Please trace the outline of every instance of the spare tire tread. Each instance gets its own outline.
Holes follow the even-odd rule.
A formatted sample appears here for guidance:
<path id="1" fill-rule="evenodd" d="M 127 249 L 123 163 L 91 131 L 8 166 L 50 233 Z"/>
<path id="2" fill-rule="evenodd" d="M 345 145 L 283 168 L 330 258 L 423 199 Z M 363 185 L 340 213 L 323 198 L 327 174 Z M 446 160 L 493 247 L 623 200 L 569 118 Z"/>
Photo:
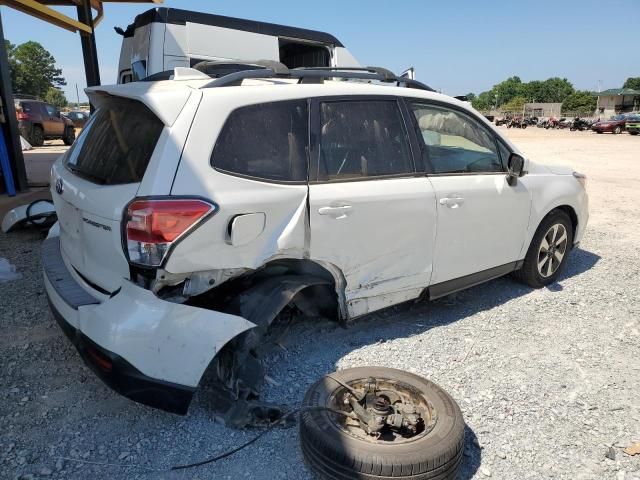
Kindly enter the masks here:
<path id="1" fill-rule="evenodd" d="M 464 421 L 458 405 L 446 392 L 432 382 L 407 372 L 380 367 L 346 369 L 333 375 L 341 375 L 342 381 L 349 380 L 344 374 L 354 379 L 370 376 L 381 378 L 394 378 L 411 384 L 423 390 L 433 402 L 440 403 L 438 410 L 438 422 L 434 431 L 442 429 L 436 433 L 440 438 L 437 443 L 433 438 L 427 441 L 432 432 L 423 437 L 412 442 L 394 445 L 370 444 L 376 451 L 367 451 L 368 442 L 351 437 L 332 426 L 327 425 L 329 413 L 303 412 L 300 423 L 300 434 L 302 450 L 306 460 L 314 470 L 329 478 L 341 480 L 357 477 L 368 480 L 385 479 L 428 480 L 443 480 L 454 479 L 462 459 L 464 444 Z M 328 381 L 325 377 L 312 386 L 305 397 L 303 406 L 326 406 L 321 399 L 322 394 L 326 395 L 330 393 L 324 382 Z M 425 440 L 428 445 L 418 445 Z"/>

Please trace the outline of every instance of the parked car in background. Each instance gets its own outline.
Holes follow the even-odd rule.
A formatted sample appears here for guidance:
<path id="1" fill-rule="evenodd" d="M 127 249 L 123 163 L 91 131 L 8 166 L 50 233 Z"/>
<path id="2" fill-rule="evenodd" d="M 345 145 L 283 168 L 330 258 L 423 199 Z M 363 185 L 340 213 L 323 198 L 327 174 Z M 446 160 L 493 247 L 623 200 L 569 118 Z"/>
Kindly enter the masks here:
<path id="1" fill-rule="evenodd" d="M 605 132 L 609 132 L 615 134 L 619 134 L 625 129 L 627 118 L 625 115 L 616 115 L 605 121 L 599 121 L 592 125 L 591 129 L 599 134 L 601 134 Z"/>
<path id="2" fill-rule="evenodd" d="M 627 117 L 625 127 L 628 133 L 632 135 L 638 135 L 640 132 L 640 114 L 638 114 Z"/>
<path id="3" fill-rule="evenodd" d="M 73 122 L 73 124 L 76 129 L 80 129 L 84 127 L 89 118 L 89 113 L 82 111 L 72 111 L 62 114 L 66 117 Z"/>
<path id="4" fill-rule="evenodd" d="M 45 140 L 56 139 L 62 139 L 66 145 L 71 145 L 75 139 L 75 129 L 72 121 L 61 114 L 57 107 L 39 100 L 34 97 L 25 97 L 16 96 L 14 101 L 20 134 L 34 146 L 42 146 Z"/>
<path id="5" fill-rule="evenodd" d="M 92 369 L 115 390 L 137 401 L 184 414 L 207 366 L 212 364 L 221 396 L 226 391 L 232 400 L 257 395 L 256 379 L 264 378 L 252 353 L 282 309 L 293 304 L 308 315 L 318 315 L 344 322 L 395 304 L 420 298 L 434 299 L 509 273 L 537 289 L 556 281 L 572 249 L 581 241 L 589 217 L 585 176 L 565 167 L 539 165 L 528 160 L 475 109 L 413 80 L 402 80 L 386 70 L 285 69 L 240 71 L 214 79 L 196 69 L 176 69 L 171 80 L 89 88 L 88 95 L 97 110 L 73 147 L 52 166 L 50 184 L 59 222 L 43 245 L 44 282 L 54 315 Z M 359 81 L 332 81 L 337 77 Z"/>

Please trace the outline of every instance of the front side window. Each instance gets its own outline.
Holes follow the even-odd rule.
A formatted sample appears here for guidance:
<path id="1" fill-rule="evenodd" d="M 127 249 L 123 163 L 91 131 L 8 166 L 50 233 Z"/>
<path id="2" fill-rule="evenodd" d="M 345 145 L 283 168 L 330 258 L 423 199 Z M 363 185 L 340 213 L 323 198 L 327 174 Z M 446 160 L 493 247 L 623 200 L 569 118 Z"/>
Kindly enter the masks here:
<path id="1" fill-rule="evenodd" d="M 484 173 L 501 172 L 505 171 L 499 155 L 494 137 L 477 121 L 464 113 L 436 106 L 411 102 L 410 106 L 415 116 L 424 145 L 425 160 L 435 174 Z"/>
<path id="2" fill-rule="evenodd" d="M 414 168 L 410 148 L 402 116 L 395 100 L 375 100 L 361 101 L 333 101 L 320 104 L 320 140 L 317 179 L 324 181 L 339 181 L 373 177 L 408 174 L 413 174 Z"/>
<path id="3" fill-rule="evenodd" d="M 239 108 L 231 113 L 218 137 L 211 158 L 211 165 L 218 170 L 228 173 L 274 181 L 291 182 L 306 182 L 307 178 L 308 109 L 306 100 L 296 100 L 254 105 Z"/>

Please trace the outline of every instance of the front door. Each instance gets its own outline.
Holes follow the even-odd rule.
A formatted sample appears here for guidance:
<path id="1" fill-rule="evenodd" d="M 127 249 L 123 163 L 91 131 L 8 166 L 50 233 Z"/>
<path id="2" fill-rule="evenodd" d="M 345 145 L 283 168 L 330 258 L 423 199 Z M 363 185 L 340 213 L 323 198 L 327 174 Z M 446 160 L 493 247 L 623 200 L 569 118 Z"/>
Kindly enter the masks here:
<path id="1" fill-rule="evenodd" d="M 432 253 L 435 230 L 435 199 L 431 185 L 424 176 L 416 175 L 407 130 L 396 99 L 355 99 L 323 100 L 313 104 L 311 117 L 312 135 L 309 196 L 311 237 L 310 254 L 312 259 L 334 265 L 343 272 L 346 282 L 346 299 L 351 315 L 357 315 L 415 297 L 428 285 L 432 268 Z"/>
<path id="2" fill-rule="evenodd" d="M 531 205 L 531 196 L 526 184 L 526 177 L 512 186 L 507 183 L 506 166 L 510 152 L 494 133 L 479 120 L 462 111 L 421 101 L 408 102 L 419 129 L 426 163 L 430 171 L 429 178 L 436 195 L 438 216 L 432 284 L 436 284 L 483 272 L 488 277 L 477 276 L 470 278 L 468 284 L 494 276 L 491 272 L 498 274 L 504 273 L 499 267 L 508 270 L 511 263 L 518 261 L 526 235 Z"/>

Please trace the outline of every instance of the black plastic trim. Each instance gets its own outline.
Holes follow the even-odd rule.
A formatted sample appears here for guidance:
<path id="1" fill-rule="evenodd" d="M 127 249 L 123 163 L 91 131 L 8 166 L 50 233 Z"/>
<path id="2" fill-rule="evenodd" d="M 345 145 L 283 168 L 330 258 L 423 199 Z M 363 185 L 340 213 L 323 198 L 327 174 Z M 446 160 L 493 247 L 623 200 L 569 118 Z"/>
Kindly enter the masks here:
<path id="1" fill-rule="evenodd" d="M 197 388 L 172 383 L 148 377 L 142 373 L 120 356 L 101 347 L 67 322 L 49 299 L 49 305 L 54 317 L 64 333 L 74 345 L 85 363 L 105 384 L 118 393 L 134 401 L 175 414 L 185 415 Z M 111 362 L 111 368 L 107 370 L 101 367 L 94 359 L 95 354 Z"/>
<path id="2" fill-rule="evenodd" d="M 455 292 L 474 286 L 510 273 L 522 267 L 523 260 L 512 262 L 468 275 L 429 286 L 428 289 L 428 298 L 431 300 L 448 295 Z"/>
<path id="3" fill-rule="evenodd" d="M 60 248 L 60 237 L 53 237 L 45 240 L 42 245 L 42 260 L 44 273 L 55 291 L 65 303 L 75 310 L 80 306 L 97 304 L 100 302 L 87 292 L 73 277 L 69 271 L 63 260 Z"/>
<path id="4" fill-rule="evenodd" d="M 133 24 L 129 25 L 124 32 L 124 37 L 134 36 L 134 30 L 152 23 L 160 23 L 180 25 L 184 25 L 188 22 L 221 27 L 237 30 L 293 39 L 307 40 L 339 47 L 344 46 L 336 37 L 328 33 L 324 32 L 264 22 L 225 16 L 172 8 L 161 7 L 148 10 L 136 16 Z"/>

